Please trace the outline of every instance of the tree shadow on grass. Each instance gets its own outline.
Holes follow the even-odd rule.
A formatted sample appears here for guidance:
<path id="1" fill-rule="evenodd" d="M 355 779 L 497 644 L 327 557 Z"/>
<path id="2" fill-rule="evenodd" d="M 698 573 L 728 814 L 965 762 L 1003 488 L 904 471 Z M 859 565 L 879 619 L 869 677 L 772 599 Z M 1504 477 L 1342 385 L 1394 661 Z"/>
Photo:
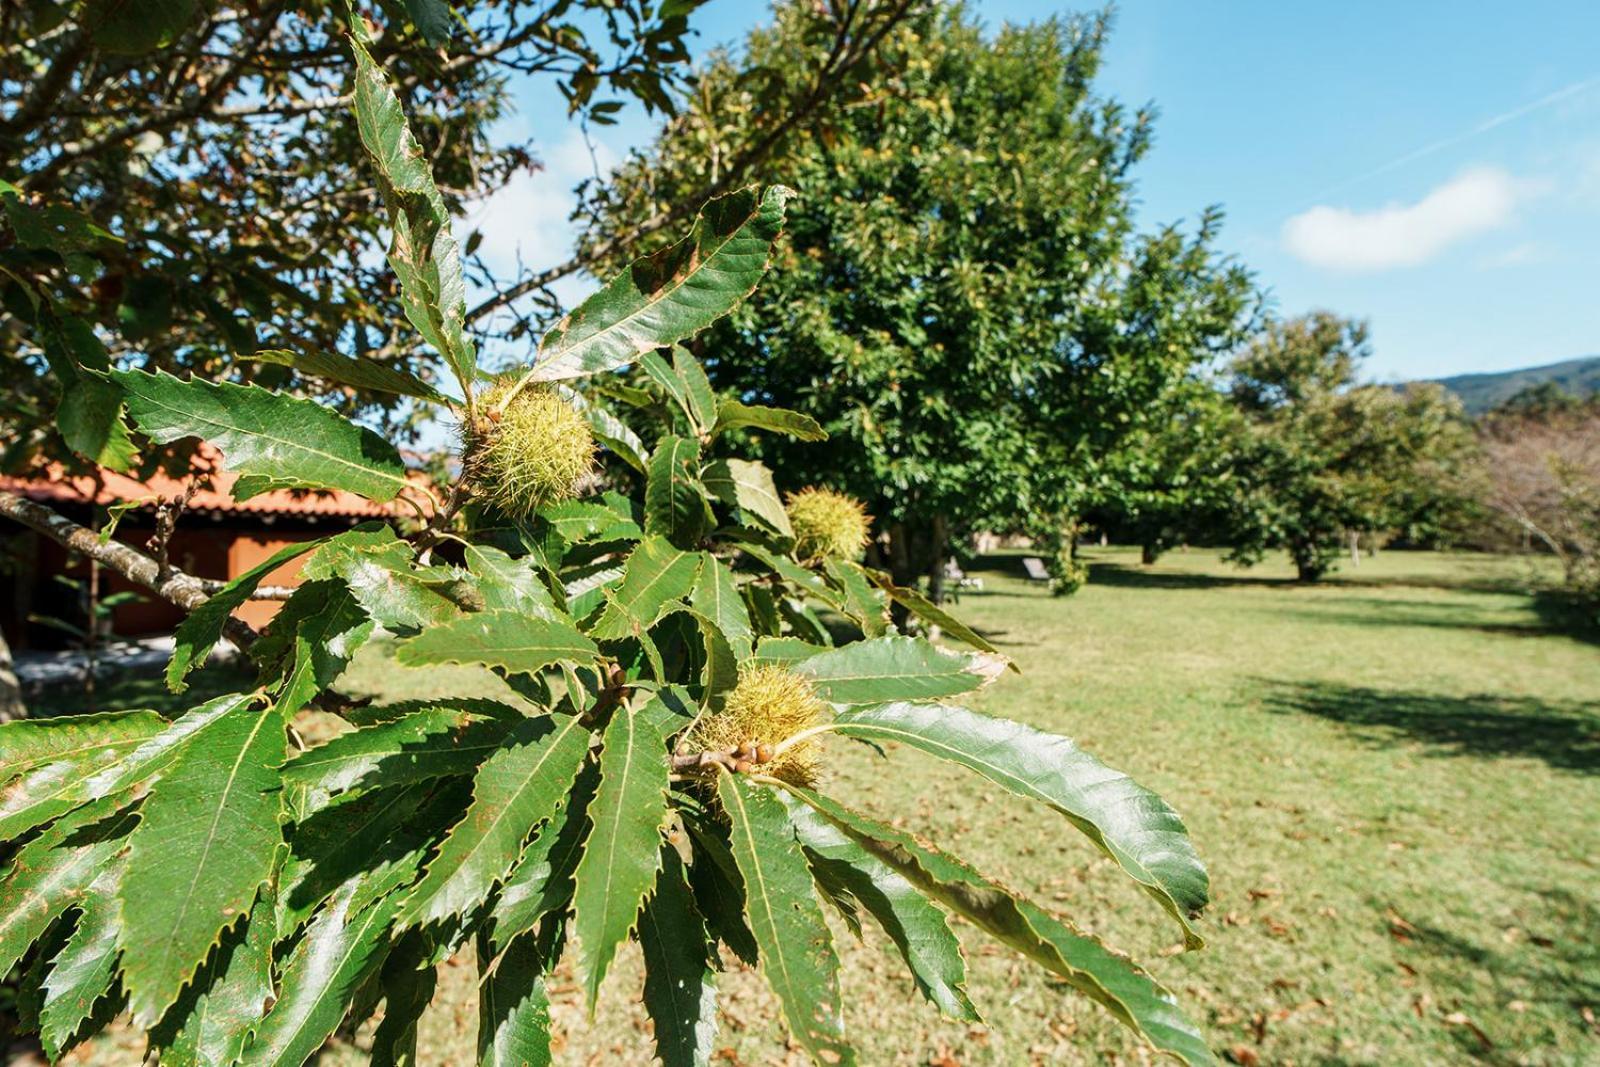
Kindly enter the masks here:
<path id="1" fill-rule="evenodd" d="M 1408 946 L 1411 964 L 1439 963 L 1439 968 L 1427 968 L 1429 980 L 1445 995 L 1482 998 L 1481 982 L 1469 981 L 1452 988 L 1451 977 L 1466 974 L 1487 977 L 1492 984 L 1491 996 L 1500 1004 L 1520 999 L 1545 1015 L 1577 1022 L 1584 1008 L 1600 1003 L 1600 908 L 1565 888 L 1526 888 L 1545 905 L 1530 921 L 1530 928 L 1498 944 L 1482 944 L 1447 928 L 1420 922 L 1409 923 L 1402 941 Z M 1488 1033 L 1460 1025 L 1451 1027 L 1451 1035 L 1463 1053 L 1480 1062 L 1511 1065 L 1526 1063 L 1526 1048 L 1496 1045 L 1493 1026 Z"/>
<path id="2" fill-rule="evenodd" d="M 1119 563 L 1090 561 L 1090 583 L 1119 588 L 1176 590 L 1183 589 L 1209 589 L 1231 587 L 1287 588 L 1303 585 L 1292 578 L 1240 575 L 1222 575 L 1153 570 Z"/>
<path id="3" fill-rule="evenodd" d="M 1365 626 L 1409 627 L 1474 630 L 1492 635 L 1524 638 L 1533 637 L 1563 636 L 1589 644 L 1600 644 L 1600 627 L 1582 605 L 1559 591 L 1536 594 L 1528 601 L 1536 619 L 1525 623 L 1485 622 L 1482 612 L 1469 603 L 1458 600 L 1449 602 L 1387 599 L 1376 597 L 1341 597 L 1308 607 L 1297 607 L 1282 613 L 1299 620 Z"/>
<path id="4" fill-rule="evenodd" d="M 1541 621 L 1522 623 L 1488 622 L 1471 605 L 1343 597 L 1335 601 L 1324 602 L 1312 607 L 1287 610 L 1278 613 L 1299 621 L 1369 627 L 1376 626 L 1386 627 L 1471 630 L 1497 636 L 1524 638 L 1546 637 L 1564 632 Z"/>
<path id="5" fill-rule="evenodd" d="M 1600 645 L 1600 610 L 1593 604 L 1586 604 L 1563 589 L 1541 591 L 1533 596 L 1533 608 L 1546 627 L 1552 631 L 1564 633 L 1568 636 L 1586 643 Z"/>
<path id="6" fill-rule="evenodd" d="M 1377 689 L 1321 683 L 1270 683 L 1265 705 L 1278 714 L 1308 714 L 1346 725 L 1358 738 L 1380 747 L 1419 742 L 1431 747 L 1430 755 L 1487 758 L 1516 757 L 1539 759 L 1554 768 L 1586 774 L 1600 774 L 1600 703 L 1577 701 L 1545 701 L 1488 694 L 1459 697 L 1418 691 Z"/>

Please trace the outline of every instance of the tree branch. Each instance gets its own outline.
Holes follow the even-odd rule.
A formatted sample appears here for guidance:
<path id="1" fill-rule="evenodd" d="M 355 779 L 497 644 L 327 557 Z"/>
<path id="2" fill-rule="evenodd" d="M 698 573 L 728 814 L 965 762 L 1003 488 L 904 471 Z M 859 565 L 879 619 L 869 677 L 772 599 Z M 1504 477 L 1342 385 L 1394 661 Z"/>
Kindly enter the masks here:
<path id="1" fill-rule="evenodd" d="M 157 561 L 125 544 L 114 541 L 102 542 L 95 532 L 60 515 L 50 508 L 9 492 L 0 491 L 0 514 L 24 525 L 68 548 L 105 566 L 129 580 L 150 590 L 179 607 L 191 612 L 209 600 L 218 585 L 171 568 L 164 577 Z M 257 634 L 249 625 L 230 616 L 224 623 L 224 632 L 234 644 L 242 649 L 255 641 Z"/>

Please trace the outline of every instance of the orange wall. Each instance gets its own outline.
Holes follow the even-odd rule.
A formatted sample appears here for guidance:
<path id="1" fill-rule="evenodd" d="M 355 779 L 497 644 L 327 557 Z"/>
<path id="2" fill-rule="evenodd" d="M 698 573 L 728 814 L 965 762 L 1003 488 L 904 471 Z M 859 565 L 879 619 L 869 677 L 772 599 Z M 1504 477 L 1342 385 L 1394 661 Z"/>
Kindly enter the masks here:
<path id="1" fill-rule="evenodd" d="M 313 539 L 320 535 L 313 532 L 296 532 L 281 535 L 261 536 L 242 533 L 236 534 L 228 547 L 229 577 L 235 577 L 260 564 L 273 554 L 288 545 Z M 234 613 L 254 628 L 260 629 L 281 609 L 282 601 L 251 600 Z M 305 560 L 303 556 L 291 560 L 268 573 L 261 584 L 265 586 L 281 585 L 294 586 L 300 584 L 300 572 Z"/>

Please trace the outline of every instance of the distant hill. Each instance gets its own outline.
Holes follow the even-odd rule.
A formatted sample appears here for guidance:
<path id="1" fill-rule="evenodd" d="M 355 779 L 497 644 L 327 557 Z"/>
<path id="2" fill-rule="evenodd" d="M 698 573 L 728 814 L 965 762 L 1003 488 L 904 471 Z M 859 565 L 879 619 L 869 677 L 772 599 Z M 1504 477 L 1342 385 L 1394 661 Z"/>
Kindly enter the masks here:
<path id="1" fill-rule="evenodd" d="M 1467 412 L 1476 415 L 1490 410 L 1526 388 L 1548 382 L 1578 397 L 1586 397 L 1600 390 L 1600 356 L 1590 356 L 1547 365 L 1493 373 L 1466 374 L 1433 380 L 1460 397 Z"/>

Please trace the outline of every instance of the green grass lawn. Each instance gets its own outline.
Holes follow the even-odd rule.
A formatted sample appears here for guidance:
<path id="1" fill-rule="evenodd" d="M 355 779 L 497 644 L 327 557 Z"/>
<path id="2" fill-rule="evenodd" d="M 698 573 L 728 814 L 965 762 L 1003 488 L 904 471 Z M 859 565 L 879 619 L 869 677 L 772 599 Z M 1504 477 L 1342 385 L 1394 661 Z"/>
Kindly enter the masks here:
<path id="1" fill-rule="evenodd" d="M 830 741 L 831 790 L 860 807 L 931 837 L 1143 961 L 1189 1006 L 1218 1049 L 1240 1062 L 1270 1064 L 1600 1064 L 1600 646 L 1552 629 L 1523 589 L 1528 564 L 1477 556 L 1389 553 L 1312 588 L 1292 584 L 1286 564 L 1236 571 L 1211 552 L 1174 553 L 1147 569 L 1127 550 L 1090 550 L 1093 580 L 1076 598 L 1056 599 L 1023 581 L 1016 558 L 995 557 L 970 570 L 986 587 L 963 597 L 959 610 L 1023 668 L 982 695 L 982 709 L 1067 735 L 1160 792 L 1183 813 L 1212 873 L 1215 896 L 1204 952 L 1181 954 L 1170 921 L 1056 815 L 1015 801 L 979 779 L 905 750 L 885 762 L 862 746 Z M 839 929 L 849 1024 L 866 1064 L 1143 1063 L 1149 1058 L 1095 1007 L 969 933 L 970 990 L 988 1025 L 954 1026 L 917 1000 L 886 939 L 872 930 L 860 945 Z M 554 987 L 561 1063 L 645 1063 L 649 1041 L 637 1000 L 641 970 L 629 955 L 609 979 L 607 1003 L 593 1024 L 583 1018 L 570 980 Z M 726 1060 L 740 1064 L 801 1063 L 778 1031 L 775 1004 L 756 978 L 733 967 L 724 984 Z M 424 1064 L 471 1063 L 475 1020 L 472 966 L 447 965 L 440 995 L 421 1028 Z M 470 672 L 408 671 L 364 654 L 350 685 L 390 698 L 500 686 Z M 355 1062 L 361 1038 L 325 1058 Z M 103 1042 L 79 1062 L 113 1062 Z"/>

